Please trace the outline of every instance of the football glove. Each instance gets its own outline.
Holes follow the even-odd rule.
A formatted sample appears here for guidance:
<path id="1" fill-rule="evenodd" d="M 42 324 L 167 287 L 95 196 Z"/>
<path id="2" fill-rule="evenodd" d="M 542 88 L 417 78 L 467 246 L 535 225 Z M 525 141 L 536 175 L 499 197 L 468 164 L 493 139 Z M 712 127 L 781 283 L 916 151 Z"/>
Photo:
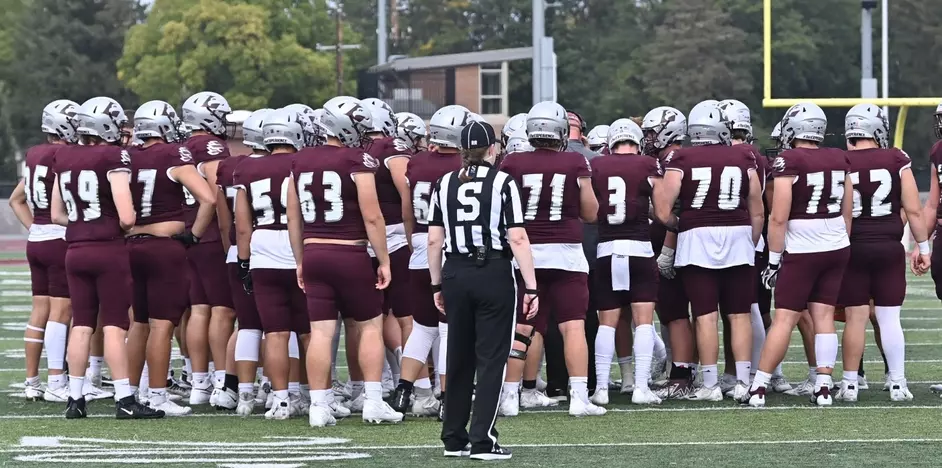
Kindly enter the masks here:
<path id="1" fill-rule="evenodd" d="M 245 292 L 251 295 L 253 291 L 253 287 L 252 278 L 250 272 L 250 261 L 247 259 L 238 259 L 237 261 L 239 278 L 241 279 Z"/>
<path id="2" fill-rule="evenodd" d="M 191 231 L 188 230 L 182 233 L 173 235 L 172 238 L 181 242 L 186 246 L 190 246 L 198 244 L 200 240 L 200 238 L 194 235 Z"/>
<path id="3" fill-rule="evenodd" d="M 672 279 L 676 276 L 676 272 L 674 268 L 674 260 L 675 250 L 669 247 L 663 246 L 660 254 L 657 259 L 657 265 L 661 275 L 668 279 Z"/>
<path id="4" fill-rule="evenodd" d="M 762 273 L 761 280 L 764 287 L 769 290 L 772 290 L 775 286 L 777 280 L 777 276 L 782 265 L 778 263 L 769 263 Z"/>

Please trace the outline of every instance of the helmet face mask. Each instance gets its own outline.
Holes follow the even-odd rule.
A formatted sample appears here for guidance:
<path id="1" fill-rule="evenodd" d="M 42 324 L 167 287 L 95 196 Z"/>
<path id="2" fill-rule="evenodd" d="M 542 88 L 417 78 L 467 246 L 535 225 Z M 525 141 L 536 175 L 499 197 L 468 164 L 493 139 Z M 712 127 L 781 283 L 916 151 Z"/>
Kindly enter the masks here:
<path id="1" fill-rule="evenodd" d="M 720 102 L 720 107 L 724 114 L 727 121 L 733 138 L 744 141 L 752 144 L 755 140 L 751 120 L 751 114 L 749 108 L 739 100 L 729 99 Z"/>
<path id="2" fill-rule="evenodd" d="M 229 138 L 227 115 L 233 111 L 225 98 L 217 93 L 206 91 L 195 94 L 187 99 L 182 106 L 182 119 L 191 131 L 204 131 L 224 139 Z"/>
<path id="3" fill-rule="evenodd" d="M 610 127 L 609 125 L 598 125 L 589 131 L 586 137 L 588 147 L 591 151 L 598 152 L 602 150 L 606 145 Z"/>
<path id="4" fill-rule="evenodd" d="M 401 112 L 394 115 L 397 123 L 397 137 L 408 144 L 415 150 L 424 150 L 427 146 L 428 130 L 426 124 L 418 115 L 407 112 Z"/>
<path id="5" fill-rule="evenodd" d="M 369 145 L 370 139 L 368 134 L 372 129 L 372 119 L 369 111 L 358 99 L 347 96 L 340 96 L 327 101 L 324 106 L 325 112 L 320 121 L 327 127 L 331 136 L 338 138 L 345 147 L 365 147 Z"/>
<path id="6" fill-rule="evenodd" d="M 938 139 L 942 139 L 942 104 L 939 104 L 936 109 L 934 116 L 934 130 L 935 134 Z"/>
<path id="7" fill-rule="evenodd" d="M 641 128 L 644 133 L 644 148 L 646 154 L 654 155 L 674 144 L 682 144 L 687 132 L 687 120 L 683 113 L 673 107 L 663 106 L 651 110 L 643 117 Z"/>
<path id="8" fill-rule="evenodd" d="M 395 114 L 389 104 L 377 98 L 369 98 L 361 101 L 362 105 L 368 110 L 371 115 L 371 132 L 381 133 L 384 137 L 391 137 L 396 136 L 398 126 Z"/>

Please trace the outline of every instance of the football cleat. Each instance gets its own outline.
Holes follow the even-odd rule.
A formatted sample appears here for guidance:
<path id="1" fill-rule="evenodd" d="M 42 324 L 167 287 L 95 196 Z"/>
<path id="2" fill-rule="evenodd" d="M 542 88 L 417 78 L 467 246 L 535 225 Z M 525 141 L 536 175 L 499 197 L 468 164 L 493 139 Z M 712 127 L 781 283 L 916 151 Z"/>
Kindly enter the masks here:
<path id="1" fill-rule="evenodd" d="M 668 363 L 668 357 L 666 354 L 664 357 L 660 358 L 655 357 L 651 370 L 651 378 L 659 377 L 669 370 Z"/>
<path id="2" fill-rule="evenodd" d="M 210 403 L 210 398 L 213 391 L 214 390 L 211 383 L 208 381 L 201 385 L 194 383 L 189 396 L 189 405 L 193 406 L 198 405 L 202 405 Z"/>
<path id="3" fill-rule="evenodd" d="M 168 379 L 167 384 L 167 392 L 172 395 L 177 396 L 181 398 L 189 398 L 190 389 L 189 385 L 185 386 L 181 385 L 179 381 L 175 379 Z"/>
<path id="4" fill-rule="evenodd" d="M 94 385 L 88 380 L 86 380 L 83 387 L 83 395 L 86 401 L 91 401 L 105 399 L 109 399 L 114 397 L 114 393 L 103 390 L 99 387 Z"/>
<path id="5" fill-rule="evenodd" d="M 309 427 L 323 427 L 336 425 L 336 420 L 330 408 L 323 405 L 313 404 L 308 408 Z"/>
<path id="6" fill-rule="evenodd" d="M 633 392 L 635 388 L 634 383 L 633 375 L 630 380 L 623 380 L 620 386 L 619 394 L 629 394 Z"/>
<path id="7" fill-rule="evenodd" d="M 558 401 L 548 397 L 542 392 L 536 389 L 523 389 L 519 397 L 519 406 L 528 409 L 533 408 L 554 407 L 558 405 Z"/>
<path id="8" fill-rule="evenodd" d="M 416 395 L 411 407 L 411 412 L 414 416 L 421 417 L 436 417 L 439 413 L 441 403 L 434 395 L 431 389 L 429 389 L 429 395 Z"/>
<path id="9" fill-rule="evenodd" d="M 67 409 L 65 415 L 66 419 L 79 419 L 87 417 L 86 402 L 84 398 L 82 398 L 75 400 L 69 397 L 67 401 Z"/>
<path id="10" fill-rule="evenodd" d="M 687 396 L 691 393 L 692 387 L 689 380 L 684 379 L 682 380 L 674 380 L 670 381 L 664 386 L 654 391 L 655 395 L 662 400 L 686 400 Z"/>
<path id="11" fill-rule="evenodd" d="M 344 406 L 340 403 L 335 401 L 327 403 L 333 417 L 340 419 L 348 417 L 351 415 L 351 411 Z"/>
<path id="12" fill-rule="evenodd" d="M 408 409 L 412 406 L 412 390 L 402 387 L 397 387 L 393 394 L 390 405 L 396 411 L 405 414 Z"/>
<path id="13" fill-rule="evenodd" d="M 536 389 L 541 392 L 545 392 L 545 391 L 547 387 L 547 382 L 543 380 L 541 376 L 539 374 L 536 379 Z"/>
<path id="14" fill-rule="evenodd" d="M 507 417 L 513 417 L 519 415 L 519 395 L 515 392 L 510 392 L 512 393 L 505 394 L 499 405 L 498 414 Z"/>
<path id="15" fill-rule="evenodd" d="M 766 387 L 759 387 L 754 390 L 750 390 L 740 399 L 740 403 L 748 405 L 757 408 L 765 407 L 766 401 L 766 394 L 767 390 Z"/>
<path id="16" fill-rule="evenodd" d="M 351 400 L 344 402 L 343 405 L 353 413 L 362 413 L 364 410 L 365 400 L 366 402 L 365 392 L 361 392 L 357 397 Z"/>
<path id="17" fill-rule="evenodd" d="M 686 399 L 690 401 L 703 401 L 718 402 L 723 400 L 723 394 L 718 384 L 717 386 L 711 387 L 701 386 L 687 396 Z"/>
<path id="18" fill-rule="evenodd" d="M 188 406 L 182 406 L 178 405 L 169 399 L 166 395 L 161 395 L 151 394 L 147 406 L 154 410 L 163 412 L 167 416 L 184 416 L 192 413 L 192 409 Z"/>
<path id="19" fill-rule="evenodd" d="M 47 387 L 43 394 L 43 400 L 50 402 L 54 402 L 58 403 L 65 402 L 69 401 L 70 398 L 68 385 L 64 385 L 57 388 Z M 82 402 L 86 401 L 83 397 Z"/>
<path id="20" fill-rule="evenodd" d="M 157 410 L 139 403 L 133 395 L 116 401 L 115 405 L 116 419 L 158 419 L 165 417 L 165 412 L 161 410 Z"/>
<path id="21" fill-rule="evenodd" d="M 300 393 L 289 393 L 289 412 L 291 416 L 303 416 L 308 415 L 309 407 L 309 403 L 305 401 L 302 397 Z"/>
<path id="22" fill-rule="evenodd" d="M 597 416 L 605 415 L 608 411 L 604 408 L 596 405 L 591 402 L 585 402 L 571 394 L 569 409 L 569 414 L 574 417 Z"/>
<path id="23" fill-rule="evenodd" d="M 934 384 L 930 386 L 930 390 L 934 392 L 942 392 L 942 384 Z"/>
<path id="24" fill-rule="evenodd" d="M 218 392 L 214 407 L 218 410 L 232 410 L 237 408 L 240 396 L 233 390 L 226 388 L 213 390 Z"/>
<path id="25" fill-rule="evenodd" d="M 869 389 L 869 385 L 865 375 L 860 375 L 858 376 L 858 380 L 857 389 L 861 391 L 863 390 L 867 390 Z"/>
<path id="26" fill-rule="evenodd" d="M 600 406 L 604 406 L 609 404 L 609 395 L 607 389 L 596 389 L 593 395 L 590 399 L 591 403 Z"/>
<path id="27" fill-rule="evenodd" d="M 469 456 L 471 452 L 471 445 L 467 444 L 464 448 L 457 450 L 449 450 L 447 447 L 444 451 L 444 457 L 460 457 Z"/>
<path id="28" fill-rule="evenodd" d="M 287 420 L 291 415 L 289 401 L 275 398 L 272 407 L 265 414 L 265 418 L 269 420 Z"/>
<path id="29" fill-rule="evenodd" d="M 337 380 L 332 380 L 332 389 L 335 401 L 342 402 L 348 399 L 348 395 L 345 391 L 345 387 L 344 384 Z"/>
<path id="30" fill-rule="evenodd" d="M 796 396 L 811 396 L 814 392 L 814 383 L 811 381 L 806 379 L 792 388 L 793 389 L 783 392 L 787 395 Z"/>
<path id="31" fill-rule="evenodd" d="M 904 380 L 898 382 L 891 382 L 890 391 L 890 397 L 891 401 L 896 402 L 912 401 L 914 397 L 912 393 L 908 389 L 906 381 Z"/>
<path id="32" fill-rule="evenodd" d="M 749 392 L 749 386 L 741 381 L 737 381 L 737 383 L 732 389 L 727 392 L 723 392 L 725 396 L 737 401 L 742 400 Z"/>
<path id="33" fill-rule="evenodd" d="M 504 460 L 512 458 L 512 454 L 510 450 L 501 447 L 495 443 L 490 452 L 469 453 L 469 458 L 475 460 L 489 461 Z"/>
<path id="34" fill-rule="evenodd" d="M 239 400 L 236 409 L 236 414 L 244 417 L 249 416 L 253 413 L 255 404 L 256 404 L 255 395 L 251 392 L 242 392 L 239 396 Z"/>
<path id="35" fill-rule="evenodd" d="M 833 398 L 839 401 L 850 402 L 858 402 L 858 392 L 857 385 L 851 382 L 845 381 L 841 381 L 839 388 Z"/>
<path id="36" fill-rule="evenodd" d="M 24 395 L 27 400 L 36 401 L 42 399 L 44 395 L 45 389 L 42 384 L 37 382 L 35 385 L 31 385 L 28 381 L 24 383 Z"/>
<path id="37" fill-rule="evenodd" d="M 659 404 L 663 401 L 652 391 L 648 388 L 637 387 L 632 394 L 632 403 L 642 405 Z"/>
<path id="38" fill-rule="evenodd" d="M 827 386 L 823 386 L 813 393 L 810 398 L 812 403 L 818 406 L 831 406 L 833 403 L 833 399 L 830 392 L 830 387 L 828 384 Z M 856 399 L 856 390 L 854 396 Z"/>
<path id="39" fill-rule="evenodd" d="M 792 385 L 782 376 L 772 376 L 769 387 L 776 393 L 783 393 L 793 389 Z"/>
<path id="40" fill-rule="evenodd" d="M 611 391 L 620 391 L 622 382 L 621 380 L 611 380 L 608 385 L 608 389 Z"/>
<path id="41" fill-rule="evenodd" d="M 720 387 L 721 391 L 724 395 L 733 390 L 737 383 L 736 377 L 732 375 L 723 373 L 718 380 L 718 384 Z"/>
<path id="42" fill-rule="evenodd" d="M 267 381 L 262 384 L 259 387 L 255 397 L 256 404 L 262 405 L 262 404 L 266 405 L 266 409 L 270 408 L 269 398 L 271 394 L 271 383 Z"/>
<path id="43" fill-rule="evenodd" d="M 394 411 L 386 402 L 382 401 L 366 400 L 363 405 L 363 409 L 362 418 L 364 422 L 374 423 L 378 424 L 386 422 L 391 423 L 400 423 L 403 419 L 403 413 Z"/>
<path id="44" fill-rule="evenodd" d="M 225 389 L 222 387 L 218 387 L 214 385 L 210 394 L 209 403 L 210 406 L 215 407 L 217 406 L 218 399 L 220 394 Z"/>

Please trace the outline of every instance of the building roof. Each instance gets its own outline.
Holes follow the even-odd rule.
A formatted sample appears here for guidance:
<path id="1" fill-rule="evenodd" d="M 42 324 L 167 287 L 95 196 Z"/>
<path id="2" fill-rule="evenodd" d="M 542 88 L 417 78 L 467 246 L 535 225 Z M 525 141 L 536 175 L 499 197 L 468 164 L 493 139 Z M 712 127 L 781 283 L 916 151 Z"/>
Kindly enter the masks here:
<path id="1" fill-rule="evenodd" d="M 522 47 L 514 48 L 442 55 L 415 57 L 408 57 L 396 59 L 387 63 L 374 66 L 369 69 L 370 72 L 405 71 L 411 70 L 436 69 L 488 63 L 532 59 L 532 47 Z"/>

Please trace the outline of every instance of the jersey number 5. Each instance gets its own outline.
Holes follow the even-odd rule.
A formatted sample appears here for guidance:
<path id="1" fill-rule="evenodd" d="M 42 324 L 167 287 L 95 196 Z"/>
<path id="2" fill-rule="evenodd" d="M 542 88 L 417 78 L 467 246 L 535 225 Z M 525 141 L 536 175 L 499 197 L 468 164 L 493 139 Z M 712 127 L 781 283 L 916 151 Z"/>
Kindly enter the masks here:
<path id="1" fill-rule="evenodd" d="M 428 214 L 430 201 L 431 183 L 427 182 L 417 182 L 413 190 L 413 207 L 415 219 L 418 224 L 427 225 L 428 223 Z"/>
<path id="2" fill-rule="evenodd" d="M 831 171 L 831 184 L 829 196 L 830 201 L 827 206 L 828 213 L 836 213 L 840 212 L 844 193 L 845 171 Z M 817 214 L 822 197 L 825 181 L 824 172 L 816 172 L 807 174 L 807 185 L 812 187 L 812 193 L 806 211 L 807 214 Z"/>

